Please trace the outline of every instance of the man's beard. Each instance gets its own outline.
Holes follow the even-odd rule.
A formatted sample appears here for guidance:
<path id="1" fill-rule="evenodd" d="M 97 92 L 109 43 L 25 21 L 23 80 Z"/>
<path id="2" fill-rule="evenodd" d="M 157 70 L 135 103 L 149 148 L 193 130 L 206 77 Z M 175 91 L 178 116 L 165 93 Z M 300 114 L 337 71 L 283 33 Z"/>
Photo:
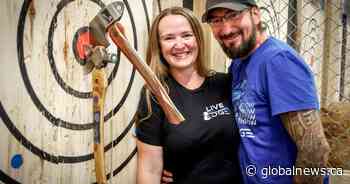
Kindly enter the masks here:
<path id="1" fill-rule="evenodd" d="M 245 41 L 237 48 L 231 46 L 227 46 L 223 43 L 225 42 L 219 41 L 220 45 L 227 56 L 232 59 L 242 58 L 248 56 L 249 53 L 255 48 L 256 42 L 256 27 L 253 23 L 252 26 L 252 32 L 248 39 L 248 40 Z M 242 32 L 241 33 L 242 35 Z"/>

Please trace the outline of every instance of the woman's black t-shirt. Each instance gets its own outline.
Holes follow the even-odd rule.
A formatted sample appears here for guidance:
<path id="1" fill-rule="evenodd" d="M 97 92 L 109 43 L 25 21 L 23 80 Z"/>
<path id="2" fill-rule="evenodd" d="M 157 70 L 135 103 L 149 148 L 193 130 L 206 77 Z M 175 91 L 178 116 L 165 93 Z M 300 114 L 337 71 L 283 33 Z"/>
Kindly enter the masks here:
<path id="1" fill-rule="evenodd" d="M 237 151 L 239 143 L 239 136 L 230 105 L 230 81 L 228 74 L 216 74 L 206 78 L 202 85 L 198 89 L 192 90 L 186 89 L 170 76 L 166 81 L 169 87 L 170 93 L 169 95 L 179 110 L 184 116 L 186 120 L 179 125 L 175 125 L 167 122 L 163 112 L 155 99 L 152 99 L 152 116 L 148 119 L 138 124 L 136 130 L 136 135 L 139 140 L 145 143 L 163 147 L 164 170 L 165 169 L 173 173 L 175 184 L 228 184 L 239 183 L 240 179 Z M 148 112 L 146 99 L 143 91 L 141 97 L 138 112 L 139 118 L 145 117 Z"/>

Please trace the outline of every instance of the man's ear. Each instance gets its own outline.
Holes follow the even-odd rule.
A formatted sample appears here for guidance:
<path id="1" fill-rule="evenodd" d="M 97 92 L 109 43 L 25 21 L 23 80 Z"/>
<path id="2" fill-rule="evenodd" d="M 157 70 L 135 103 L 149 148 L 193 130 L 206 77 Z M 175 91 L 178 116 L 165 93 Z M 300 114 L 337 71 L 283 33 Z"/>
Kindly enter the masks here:
<path id="1" fill-rule="evenodd" d="M 257 25 L 261 22 L 261 18 L 260 9 L 259 7 L 253 6 L 251 9 L 251 13 L 252 19 L 255 25 Z"/>

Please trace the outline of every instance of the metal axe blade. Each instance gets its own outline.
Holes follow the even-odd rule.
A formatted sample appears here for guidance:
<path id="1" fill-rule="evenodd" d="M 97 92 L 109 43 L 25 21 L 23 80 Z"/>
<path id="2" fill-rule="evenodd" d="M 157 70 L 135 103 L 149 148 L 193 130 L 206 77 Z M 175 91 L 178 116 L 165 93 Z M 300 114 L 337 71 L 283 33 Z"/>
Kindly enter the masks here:
<path id="1" fill-rule="evenodd" d="M 100 45 L 105 47 L 109 47 L 109 43 L 106 38 L 106 34 L 107 28 L 115 22 L 120 20 L 122 16 L 124 11 L 124 7 L 123 2 L 117 1 L 110 4 L 101 10 L 99 12 L 93 19 L 90 23 L 90 25 L 91 33 L 95 41 L 94 46 Z"/>
<path id="2" fill-rule="evenodd" d="M 86 63 L 83 66 L 83 73 L 86 75 L 92 72 L 95 67 L 99 67 L 102 65 L 102 61 L 106 62 L 108 61 L 112 63 L 116 63 L 116 59 L 114 54 L 105 53 L 108 55 L 103 55 L 103 57 L 94 59 L 89 57 L 97 55 L 92 53 L 94 50 L 93 48 L 97 46 L 102 46 L 106 48 L 110 45 L 106 37 L 107 28 L 115 22 L 120 20 L 123 14 L 124 10 L 124 5 L 122 1 L 117 1 L 108 5 L 99 11 L 97 15 L 93 18 L 89 25 L 89 36 L 90 36 L 89 40 L 91 41 L 89 45 L 85 47 L 85 53 L 84 54 L 86 59 L 85 60 Z"/>

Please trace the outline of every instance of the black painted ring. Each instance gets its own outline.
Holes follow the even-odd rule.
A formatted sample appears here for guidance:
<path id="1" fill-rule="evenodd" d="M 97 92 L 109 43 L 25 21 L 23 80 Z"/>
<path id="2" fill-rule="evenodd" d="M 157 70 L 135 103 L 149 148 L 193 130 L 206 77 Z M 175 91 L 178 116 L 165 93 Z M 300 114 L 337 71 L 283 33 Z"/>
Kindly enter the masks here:
<path id="1" fill-rule="evenodd" d="M 92 153 L 84 156 L 69 157 L 65 156 L 55 156 L 48 153 L 44 151 L 37 147 L 33 144 L 25 137 L 21 133 L 10 119 L 7 113 L 3 107 L 0 100 L 0 116 L 2 120 L 5 124 L 7 128 L 16 139 L 20 143 L 30 151 L 37 156 L 42 159 L 54 163 L 74 163 L 86 161 L 92 159 Z M 36 95 L 30 83 L 24 62 L 23 47 L 23 35 L 26 17 L 28 9 L 32 1 L 30 0 L 25 0 L 22 6 L 18 25 L 17 36 L 17 49 L 19 64 L 23 80 L 26 88 L 32 100 L 39 110 L 46 110 Z M 126 92 L 122 98 L 121 102 L 109 113 L 105 117 L 105 121 L 112 117 L 119 110 L 122 105 L 122 101 L 125 101 L 130 91 L 134 78 L 135 73 L 135 69 L 133 69 L 132 75 Z M 116 138 L 113 142 L 105 146 L 105 152 L 109 150 L 119 143 L 126 135 L 130 130 L 134 122 L 134 117 L 133 119 L 122 133 L 121 135 Z M 113 176 L 117 175 L 129 162 L 135 155 L 137 151 L 135 148 L 124 161 L 120 166 L 111 173 L 108 173 L 108 179 L 113 174 Z M 0 169 L 0 181 L 7 183 L 20 183 L 8 176 L 2 171 Z M 135 26 L 128 2 L 124 0 L 127 8 L 130 12 L 129 16 L 132 22 L 134 33 L 135 40 L 134 41 L 135 48 L 137 49 L 137 36 L 135 30 Z M 80 130 L 89 128 L 88 124 L 82 127 L 72 124 L 67 124 L 60 127 L 63 127 L 68 125 L 72 126 L 71 129 Z M 58 123 L 68 123 L 58 119 L 47 119 L 51 122 L 56 125 Z M 143 4 L 144 10 L 147 16 L 147 25 L 149 29 L 149 22 L 146 4 L 145 4 L 143 0 Z M 50 116 L 46 116 L 46 118 L 55 118 L 46 111 Z M 98 2 L 103 2 L 96 0 L 91 1 Z M 41 111 L 44 115 L 45 115 L 45 112 Z"/>
<path id="2" fill-rule="evenodd" d="M 61 77 L 58 71 L 56 66 L 53 51 L 53 39 L 56 27 L 57 27 L 57 18 L 60 12 L 70 3 L 74 1 L 75 0 L 61 0 L 57 6 L 56 12 L 55 12 L 53 17 L 52 17 L 49 29 L 48 40 L 48 56 L 50 67 L 55 79 L 61 88 L 67 93 L 79 98 L 91 98 L 92 96 L 92 92 L 81 92 L 73 88 L 66 83 L 65 82 Z M 112 73 L 108 78 L 108 85 L 109 85 L 116 75 L 117 70 L 119 65 L 117 63 L 117 66 L 116 64 Z M 105 6 L 101 0 L 89 0 L 99 5 L 101 9 Z M 120 57 L 120 52 L 118 49 L 118 61 Z"/>
<path id="3" fill-rule="evenodd" d="M 19 21 L 18 25 L 17 40 L 17 49 L 19 65 L 22 77 L 25 87 L 33 102 L 37 108 L 46 118 L 50 122 L 54 125 L 68 129 L 75 130 L 88 130 L 94 127 L 93 121 L 86 124 L 82 123 L 74 123 L 66 121 L 56 117 L 49 112 L 44 106 L 36 94 L 30 82 L 24 61 L 23 41 L 23 37 L 25 24 L 27 14 L 31 1 L 31 0 L 25 2 L 21 12 Z M 112 116 L 116 114 L 125 102 L 127 97 L 129 94 L 134 80 L 135 74 L 135 69 L 133 68 L 127 88 L 123 96 L 119 102 L 104 118 L 106 123 Z M 137 50 L 137 37 L 135 24 L 130 7 L 126 1 L 126 7 L 129 13 L 130 19 L 132 24 L 134 40 L 134 46 Z M 64 5 L 68 2 L 74 1 L 72 0 L 63 0 L 64 4 L 59 4 L 58 7 Z M 90 0 L 101 4 L 102 2 L 99 0 Z M 110 76 L 115 77 L 115 73 Z"/>

